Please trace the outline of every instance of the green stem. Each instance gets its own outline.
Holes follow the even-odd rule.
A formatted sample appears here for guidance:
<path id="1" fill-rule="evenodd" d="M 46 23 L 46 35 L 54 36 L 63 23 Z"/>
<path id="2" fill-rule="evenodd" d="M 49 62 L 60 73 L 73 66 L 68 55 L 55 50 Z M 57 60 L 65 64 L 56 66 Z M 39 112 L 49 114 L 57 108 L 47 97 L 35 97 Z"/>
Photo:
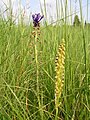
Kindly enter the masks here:
<path id="1" fill-rule="evenodd" d="M 58 120 L 58 107 L 57 105 L 56 110 L 55 120 Z"/>
<path id="2" fill-rule="evenodd" d="M 40 115 L 42 119 L 43 120 L 43 116 L 41 106 L 39 92 L 40 92 L 39 89 L 39 71 L 38 58 L 38 54 L 37 45 L 38 31 L 36 29 L 35 42 L 35 55 L 36 69 L 36 73 L 37 87 L 37 96 L 38 102 L 40 113 Z"/>
<path id="3" fill-rule="evenodd" d="M 39 94 L 39 87 L 38 78 L 39 74 L 38 67 L 38 56 L 37 45 L 36 46 L 37 40 L 37 32 L 36 30 L 35 42 L 35 56 L 36 68 L 36 73 L 37 85 L 37 91 Z"/>

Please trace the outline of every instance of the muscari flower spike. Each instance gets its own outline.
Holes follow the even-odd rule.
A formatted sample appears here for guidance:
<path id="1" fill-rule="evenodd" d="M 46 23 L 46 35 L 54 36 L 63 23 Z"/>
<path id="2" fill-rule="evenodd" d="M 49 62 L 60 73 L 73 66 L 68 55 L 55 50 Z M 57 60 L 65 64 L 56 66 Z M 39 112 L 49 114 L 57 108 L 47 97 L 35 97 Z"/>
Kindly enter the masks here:
<path id="1" fill-rule="evenodd" d="M 39 12 L 38 14 L 34 14 L 32 15 L 34 27 L 40 27 L 39 23 L 44 16 L 44 15 L 41 16 Z"/>

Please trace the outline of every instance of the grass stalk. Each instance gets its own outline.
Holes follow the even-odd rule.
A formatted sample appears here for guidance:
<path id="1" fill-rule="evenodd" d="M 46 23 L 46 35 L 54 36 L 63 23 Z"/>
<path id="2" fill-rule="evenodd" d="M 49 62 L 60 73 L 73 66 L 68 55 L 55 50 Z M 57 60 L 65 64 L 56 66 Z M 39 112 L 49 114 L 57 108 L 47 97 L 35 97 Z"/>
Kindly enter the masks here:
<path id="1" fill-rule="evenodd" d="M 81 0 L 79 0 L 80 8 L 81 21 L 82 32 L 83 38 L 83 43 L 84 55 L 84 66 L 85 64 L 84 68 L 85 76 L 85 80 L 84 83 L 86 81 L 87 83 L 87 60 L 86 51 L 87 53 L 86 48 L 86 42 L 85 35 L 83 22 L 82 13 L 82 5 Z"/>
<path id="2" fill-rule="evenodd" d="M 65 59 L 66 57 L 65 62 L 65 74 L 67 70 L 67 6 L 68 2 L 69 1 L 65 0 L 65 30 L 64 28 L 65 32 L 65 47 L 66 45 L 65 50 L 66 48 L 65 53 Z M 65 94 L 64 92 L 65 96 L 66 96 L 67 96 L 68 86 L 68 81 L 66 73 L 65 76 Z M 66 104 L 67 102 L 67 98 L 65 97 L 65 109 L 67 113 L 68 111 L 68 104 Z M 66 115 L 65 114 L 65 118 L 68 120 L 68 116 Z"/>
<path id="3" fill-rule="evenodd" d="M 79 0 L 79 4 L 80 4 L 80 17 L 81 17 L 82 36 L 83 35 L 83 49 L 84 49 L 84 74 L 85 74 L 84 83 L 83 83 L 85 86 L 86 87 L 86 90 L 84 91 L 84 94 L 86 97 L 85 97 L 86 101 L 85 102 L 86 102 L 86 104 L 88 106 L 87 98 L 88 98 L 88 78 L 87 78 L 87 51 L 86 48 L 88 47 L 86 46 L 86 38 L 85 38 L 84 25 L 83 25 L 83 17 L 82 17 L 82 1 L 81 0 Z M 86 120 L 87 120 L 88 117 L 90 115 L 88 114 L 88 110 L 86 109 Z M 89 16 L 87 15 L 87 16 Z M 87 8 L 88 9 L 88 8 Z M 87 13 L 88 14 L 88 13 Z M 88 18 L 88 17 L 87 17 Z"/>

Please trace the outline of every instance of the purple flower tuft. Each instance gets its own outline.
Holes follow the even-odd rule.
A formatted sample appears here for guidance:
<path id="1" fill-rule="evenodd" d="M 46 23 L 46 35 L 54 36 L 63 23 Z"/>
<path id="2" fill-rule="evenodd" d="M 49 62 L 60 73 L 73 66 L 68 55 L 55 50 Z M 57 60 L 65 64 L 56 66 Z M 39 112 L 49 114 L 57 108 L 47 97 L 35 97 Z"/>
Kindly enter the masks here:
<path id="1" fill-rule="evenodd" d="M 40 13 L 32 15 L 33 23 L 34 23 L 34 27 L 40 26 L 39 25 L 39 23 L 44 16 L 45 15 L 41 16 Z"/>

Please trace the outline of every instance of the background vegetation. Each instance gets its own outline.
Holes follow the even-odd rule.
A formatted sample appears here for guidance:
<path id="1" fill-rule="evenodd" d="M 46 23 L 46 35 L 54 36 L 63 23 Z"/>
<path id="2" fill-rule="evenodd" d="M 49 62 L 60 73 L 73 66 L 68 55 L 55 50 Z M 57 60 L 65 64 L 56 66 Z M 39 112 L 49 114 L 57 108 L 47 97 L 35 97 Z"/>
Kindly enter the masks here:
<path id="1" fill-rule="evenodd" d="M 59 109 L 59 113 L 58 120 L 90 120 L 90 56 L 90 37 L 89 33 L 90 29 L 89 25 L 84 26 L 82 17 L 82 13 L 81 15 L 80 26 L 76 25 L 77 26 L 69 25 L 67 23 L 67 13 L 63 21 L 56 21 L 57 25 L 49 24 L 51 25 L 44 24 L 44 26 L 41 26 L 41 34 L 37 41 L 38 59 L 39 73 L 38 77 L 39 83 L 38 88 L 39 86 L 39 94 L 36 88 L 37 84 L 36 77 L 37 79 L 36 71 L 37 69 L 35 59 L 35 51 L 34 46 L 35 48 L 34 38 L 32 37 L 32 33 L 33 29 L 32 24 L 28 25 L 24 25 L 23 23 L 17 25 L 13 23 L 11 19 L 5 20 L 2 18 L 0 18 L 0 120 L 55 120 L 55 105 L 54 101 L 55 93 L 54 94 L 55 88 L 55 58 L 59 44 L 60 44 L 63 37 L 65 40 L 66 48 L 65 71 L 65 79 L 63 91 L 62 96 L 60 100 L 61 101 L 61 105 Z M 38 101 L 38 95 L 40 99 Z"/>

